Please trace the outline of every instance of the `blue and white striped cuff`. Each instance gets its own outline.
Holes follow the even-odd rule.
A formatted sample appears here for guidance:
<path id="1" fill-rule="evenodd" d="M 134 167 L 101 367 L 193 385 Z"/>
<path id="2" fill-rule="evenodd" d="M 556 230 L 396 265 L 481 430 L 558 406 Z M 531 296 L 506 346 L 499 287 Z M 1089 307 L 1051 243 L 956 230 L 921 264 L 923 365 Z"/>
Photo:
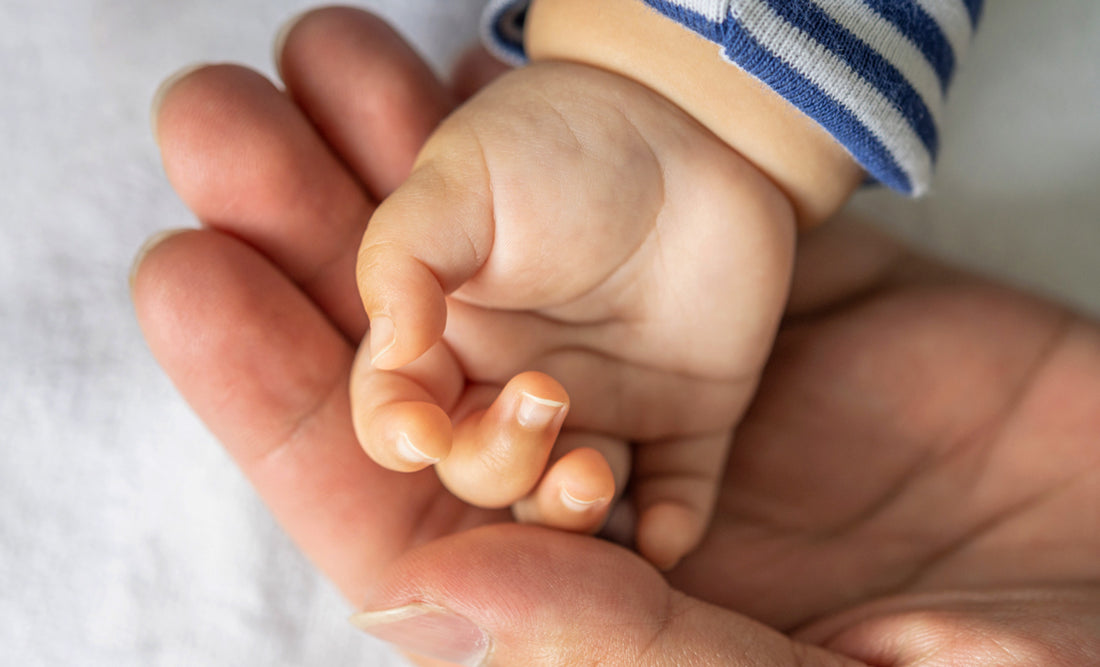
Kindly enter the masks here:
<path id="1" fill-rule="evenodd" d="M 946 91 L 966 50 L 982 8 L 982 0 L 641 0 L 656 10 L 720 46 L 725 57 L 767 85 L 830 132 L 875 179 L 900 192 L 918 196 L 928 190 L 939 145 L 939 127 Z M 522 28 L 528 0 L 492 0 L 483 17 L 483 36 L 496 54 L 514 63 L 523 62 Z"/>

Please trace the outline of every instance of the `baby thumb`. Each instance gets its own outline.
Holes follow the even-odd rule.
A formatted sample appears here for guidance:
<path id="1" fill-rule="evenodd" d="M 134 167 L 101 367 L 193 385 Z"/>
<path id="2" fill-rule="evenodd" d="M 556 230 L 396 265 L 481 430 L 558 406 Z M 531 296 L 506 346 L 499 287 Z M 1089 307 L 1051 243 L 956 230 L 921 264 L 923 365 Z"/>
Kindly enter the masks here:
<path id="1" fill-rule="evenodd" d="M 846 662 L 824 651 L 795 643 L 780 633 L 752 620 L 673 591 L 658 572 L 635 554 L 598 539 L 531 526 L 510 524 L 489 526 L 445 538 L 414 550 L 388 569 L 368 596 L 365 611 L 352 617 L 353 624 L 415 656 L 464 665 L 563 665 L 586 664 L 675 665 L 838 665 Z"/>
<path id="2" fill-rule="evenodd" d="M 482 268 L 493 248 L 494 223 L 487 169 L 475 166 L 482 157 L 443 125 L 421 154 L 421 161 L 406 181 L 377 208 L 369 222 L 357 253 L 356 278 L 360 296 L 371 323 L 370 339 L 372 364 L 391 371 L 415 360 L 439 340 L 445 329 L 447 314 L 444 296 L 458 289 Z"/>

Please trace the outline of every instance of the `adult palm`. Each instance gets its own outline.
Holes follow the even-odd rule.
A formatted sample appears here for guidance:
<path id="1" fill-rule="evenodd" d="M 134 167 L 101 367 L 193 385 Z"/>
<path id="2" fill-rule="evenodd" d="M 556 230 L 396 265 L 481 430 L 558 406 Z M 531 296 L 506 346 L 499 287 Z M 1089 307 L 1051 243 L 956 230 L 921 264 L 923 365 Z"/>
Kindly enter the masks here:
<path id="1" fill-rule="evenodd" d="M 601 540 L 509 524 L 507 514 L 470 508 L 446 493 L 431 470 L 409 475 L 383 471 L 366 458 L 352 431 L 346 387 L 354 350 L 365 325 L 352 277 L 356 244 L 375 201 L 401 182 L 418 146 L 453 103 L 424 66 L 391 31 L 363 14 L 330 9 L 295 29 L 300 45 L 312 24 L 327 36 L 310 50 L 287 45 L 281 65 L 289 96 L 240 67 L 209 67 L 177 81 L 165 93 L 156 125 L 170 179 L 208 229 L 176 235 L 152 247 L 134 273 L 134 301 L 152 350 L 196 410 L 226 445 L 289 533 L 352 602 L 378 610 L 417 602 L 453 610 L 488 633 L 498 664 L 562 661 L 736 662 L 861 659 L 876 664 L 957 664 L 973 660 L 1087 664 L 1100 656 L 1099 530 L 1100 334 L 1095 326 L 1036 299 L 903 256 L 890 242 L 835 223 L 801 242 L 791 307 L 757 397 L 738 430 L 713 525 L 703 545 L 668 576 L 673 588 L 637 556 Z"/>
<path id="2" fill-rule="evenodd" d="M 835 228 L 803 243 L 792 314 L 783 328 L 759 394 L 740 428 L 710 539 L 671 577 L 674 585 L 819 642 L 831 638 L 839 648 L 875 663 L 894 664 L 930 651 L 962 650 L 937 656 L 937 664 L 963 664 L 965 657 L 999 644 L 1010 653 L 1033 641 L 1051 648 L 1065 638 L 1044 625 L 1057 606 L 1088 628 L 1077 648 L 1092 660 L 1065 658 L 1068 665 L 1096 660 L 1100 531 L 1100 335 L 1095 324 L 1019 292 L 892 251 L 888 244 L 854 230 Z M 960 630 L 960 618 L 971 611 L 982 626 L 985 643 Z M 1031 614 L 1032 633 L 995 632 Z"/>

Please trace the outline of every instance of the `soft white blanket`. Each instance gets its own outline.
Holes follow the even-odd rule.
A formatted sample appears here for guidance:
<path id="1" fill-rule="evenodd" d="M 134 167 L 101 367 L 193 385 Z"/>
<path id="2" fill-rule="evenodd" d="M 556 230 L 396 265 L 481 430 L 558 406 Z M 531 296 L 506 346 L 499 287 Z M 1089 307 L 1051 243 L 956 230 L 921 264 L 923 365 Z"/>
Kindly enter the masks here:
<path id="1" fill-rule="evenodd" d="M 126 290 L 129 261 L 144 237 L 159 229 L 190 224 L 190 217 L 165 183 L 148 129 L 148 101 L 160 78 L 192 61 L 236 60 L 269 72 L 270 38 L 281 21 L 310 4 L 304 0 L 3 0 L 0 8 L 0 313 L 0 664 L 25 666 L 286 665 L 400 665 L 390 650 L 356 633 L 344 622 L 349 608 L 283 537 L 225 455 L 183 404 L 153 362 L 135 325 Z M 917 205 L 883 193 L 863 193 L 856 204 L 935 252 L 1002 275 L 1100 313 L 1100 27 L 1100 5 L 1090 0 L 989 0 L 985 24 L 953 94 L 936 194 Z M 472 36 L 478 0 L 377 0 L 365 4 L 393 19 L 441 69 Z"/>

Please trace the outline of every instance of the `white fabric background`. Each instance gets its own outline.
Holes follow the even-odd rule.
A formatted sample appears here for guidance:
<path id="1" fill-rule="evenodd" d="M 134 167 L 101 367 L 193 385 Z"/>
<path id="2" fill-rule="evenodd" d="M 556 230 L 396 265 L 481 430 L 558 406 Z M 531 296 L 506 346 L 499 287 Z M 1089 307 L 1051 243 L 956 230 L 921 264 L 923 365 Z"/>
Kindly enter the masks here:
<path id="1" fill-rule="evenodd" d="M 250 665 L 400 665 L 387 649 L 351 630 L 344 619 L 350 610 L 283 537 L 219 447 L 191 414 L 152 361 L 134 322 L 126 291 L 129 261 L 144 238 L 156 230 L 190 224 L 190 217 L 165 183 L 148 129 L 148 102 L 159 80 L 188 62 L 236 60 L 270 72 L 270 38 L 283 20 L 311 3 L 306 0 L 1 0 L 0 10 L 0 242 L 0 664 L 69 666 Z M 932 250 L 1100 313 L 1100 5 L 1090 0 L 989 0 L 986 21 L 951 99 L 946 146 L 933 197 L 914 205 L 884 193 L 862 193 L 855 205 Z M 376 0 L 364 3 L 391 18 L 440 69 L 473 34 L 476 0 Z"/>

